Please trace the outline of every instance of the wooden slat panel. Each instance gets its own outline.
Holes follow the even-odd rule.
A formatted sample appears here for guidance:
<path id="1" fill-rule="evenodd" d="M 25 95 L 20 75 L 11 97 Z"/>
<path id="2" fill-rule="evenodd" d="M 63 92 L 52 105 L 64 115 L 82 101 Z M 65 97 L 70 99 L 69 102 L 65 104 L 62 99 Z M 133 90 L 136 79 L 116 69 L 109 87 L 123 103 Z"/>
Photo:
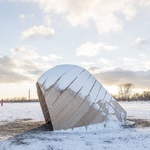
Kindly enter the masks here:
<path id="1" fill-rule="evenodd" d="M 96 102 L 100 100 L 103 100 L 106 92 L 107 91 L 103 88 L 105 87 L 101 87 L 100 91 L 96 100 Z"/>
<path id="2" fill-rule="evenodd" d="M 110 104 L 111 107 L 114 108 L 115 114 L 119 121 L 121 122 L 125 121 L 123 120 L 125 116 L 126 119 L 126 113 L 124 109 L 122 109 L 122 108 L 116 101 L 112 100 Z M 123 119 L 122 116 L 121 115 L 123 115 Z"/>
<path id="3" fill-rule="evenodd" d="M 65 106 L 69 104 L 69 102 L 72 100 L 73 96 L 67 91 L 69 90 L 65 90 L 63 93 L 53 105 L 50 109 L 49 107 L 49 111 L 51 115 L 52 113 L 53 118 L 57 118 L 55 117 L 63 110 Z"/>
<path id="4" fill-rule="evenodd" d="M 64 124 L 69 117 L 74 113 L 75 110 L 76 112 L 76 108 L 79 107 L 80 103 L 75 99 L 73 98 L 67 107 L 57 116 L 55 120 L 52 120 L 53 125 L 54 129 L 63 129 L 64 127 Z M 67 127 L 68 126 L 65 127 L 66 129 Z"/>
<path id="5" fill-rule="evenodd" d="M 100 86 L 101 86 L 97 80 L 94 86 L 89 94 L 89 95 L 91 102 L 95 102 L 98 95 Z"/>
<path id="6" fill-rule="evenodd" d="M 83 117 L 81 120 L 84 124 L 85 125 L 89 125 L 93 119 L 97 114 L 99 110 L 94 107 L 93 108 L 93 104 L 88 111 Z"/>
<path id="7" fill-rule="evenodd" d="M 55 102 L 58 98 L 60 95 L 60 91 L 58 91 L 55 87 L 54 85 L 50 90 L 48 94 L 45 98 L 48 108 L 52 106 L 54 104 L 52 103 L 56 103 Z"/>
<path id="8" fill-rule="evenodd" d="M 94 124 L 103 122 L 107 116 L 107 114 L 100 110 L 99 111 L 95 117 L 92 121 L 91 124 Z"/>
<path id="9" fill-rule="evenodd" d="M 39 83 L 36 84 L 39 98 L 40 103 L 44 117 L 46 122 L 49 122 L 47 121 L 51 122 L 51 118 L 49 112 L 48 113 L 44 113 L 48 111 L 47 104 L 46 106 L 45 99 L 41 90 L 38 84 Z"/>
<path id="10" fill-rule="evenodd" d="M 108 91 L 107 94 L 105 96 L 104 101 L 109 103 L 110 102 L 112 97 L 110 93 L 109 95 Z"/>
<path id="11" fill-rule="evenodd" d="M 79 121 L 79 119 L 80 121 L 82 117 L 83 117 L 90 107 L 90 105 L 89 101 L 85 100 L 81 106 L 80 104 L 80 106 L 71 116 L 65 123 L 63 126 L 64 130 L 65 128 L 66 130 L 69 125 L 69 128 L 73 128 L 75 125 L 76 127 L 76 125 Z"/>

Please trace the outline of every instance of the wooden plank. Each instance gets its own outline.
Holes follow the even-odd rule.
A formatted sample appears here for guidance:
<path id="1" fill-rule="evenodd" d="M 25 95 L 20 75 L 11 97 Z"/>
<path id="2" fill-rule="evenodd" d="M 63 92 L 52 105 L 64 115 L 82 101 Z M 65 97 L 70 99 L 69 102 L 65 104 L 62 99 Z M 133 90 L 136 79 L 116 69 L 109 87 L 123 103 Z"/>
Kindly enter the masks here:
<path id="1" fill-rule="evenodd" d="M 108 91 L 107 94 L 105 96 L 104 101 L 109 103 L 110 102 L 112 97 L 110 93 L 109 95 Z"/>
<path id="2" fill-rule="evenodd" d="M 49 111 L 51 115 L 52 113 L 53 118 L 57 118 L 56 117 L 69 103 L 73 98 L 74 96 L 70 94 L 68 90 L 65 90 L 63 93 L 53 105 L 50 109 L 49 107 Z"/>
<path id="3" fill-rule="evenodd" d="M 115 114 L 117 118 L 120 122 L 123 122 L 126 117 L 126 111 L 123 109 L 122 108 L 115 100 L 112 100 L 110 104 L 110 106 L 114 109 L 115 113 Z"/>
<path id="4" fill-rule="evenodd" d="M 103 86 L 102 86 L 97 97 L 96 102 L 100 101 L 98 100 L 103 100 L 105 95 L 106 91 Z"/>
<path id="5" fill-rule="evenodd" d="M 90 107 L 90 102 L 86 100 L 78 107 L 80 108 L 76 109 L 76 111 L 72 114 L 68 120 L 67 119 L 63 126 L 63 129 L 67 129 L 68 127 L 71 128 L 75 127 L 77 124 L 89 109 Z"/>
<path id="6" fill-rule="evenodd" d="M 89 125 L 93 119 L 97 114 L 99 110 L 100 109 L 96 109 L 96 108 L 92 106 L 95 104 L 92 104 L 90 108 L 86 114 L 85 114 L 81 120 L 84 125 Z"/>
<path id="7" fill-rule="evenodd" d="M 51 123 L 51 118 L 49 112 L 48 113 L 44 113 L 48 111 L 47 104 L 46 106 L 45 99 L 41 90 L 37 82 L 37 84 L 36 84 L 39 98 L 40 103 L 44 117 L 46 122 L 50 121 Z"/>
<path id="8" fill-rule="evenodd" d="M 78 108 L 80 104 L 74 97 L 69 104 L 68 103 L 67 108 L 66 106 L 64 110 L 63 108 L 63 111 L 57 116 L 55 120 L 52 120 L 52 122 L 54 129 L 57 129 L 55 130 L 59 129 L 63 129 L 64 127 L 64 123 L 65 125 L 66 120 L 76 111 L 76 108 Z M 68 126 L 65 127 L 66 128 L 68 128 Z"/>
<path id="9" fill-rule="evenodd" d="M 93 121 L 92 119 L 91 124 L 94 124 L 103 122 L 106 118 L 107 117 L 107 113 L 102 112 L 104 111 L 99 110 L 96 116 L 95 117 L 94 119 L 93 117 Z"/>
<path id="10" fill-rule="evenodd" d="M 45 98 L 48 108 L 51 107 L 52 107 L 52 106 L 58 98 L 60 95 L 60 91 L 58 91 L 55 87 L 54 85 L 50 90 L 48 94 Z"/>

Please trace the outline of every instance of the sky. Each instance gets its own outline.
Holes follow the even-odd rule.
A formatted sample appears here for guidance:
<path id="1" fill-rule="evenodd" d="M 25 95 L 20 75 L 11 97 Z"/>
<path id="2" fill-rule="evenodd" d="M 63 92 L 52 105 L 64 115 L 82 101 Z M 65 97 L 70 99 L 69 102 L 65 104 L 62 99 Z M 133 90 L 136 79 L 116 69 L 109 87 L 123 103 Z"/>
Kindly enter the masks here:
<path id="1" fill-rule="evenodd" d="M 29 88 L 31 93 L 31 98 L 37 98 L 36 86 L 35 85 L 40 76 L 49 69 L 57 65 L 64 64 L 74 64 L 85 68 L 91 72 L 104 86 L 110 93 L 116 93 L 118 84 L 133 83 L 134 87 L 137 92 L 150 89 L 150 51 L 150 0 L 69 0 L 0 0 L 0 99 L 4 98 L 21 97 L 28 97 Z"/>

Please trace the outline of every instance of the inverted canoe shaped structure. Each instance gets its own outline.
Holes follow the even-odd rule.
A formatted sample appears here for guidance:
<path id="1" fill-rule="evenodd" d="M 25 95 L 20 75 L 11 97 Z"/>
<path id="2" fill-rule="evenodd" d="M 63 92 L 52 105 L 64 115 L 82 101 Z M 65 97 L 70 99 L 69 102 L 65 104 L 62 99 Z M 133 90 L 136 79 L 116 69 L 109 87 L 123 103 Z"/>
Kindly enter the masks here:
<path id="1" fill-rule="evenodd" d="M 114 117 L 116 121 L 114 122 L 124 124 L 126 119 L 126 112 L 106 90 L 96 78 L 85 69 L 81 67 L 74 65 L 58 65 L 44 73 L 37 82 L 37 91 L 42 110 L 45 118 L 45 121 L 51 123 L 52 127 L 52 130 L 68 129 L 71 128 L 83 126 L 87 126 L 91 124 L 95 124 L 104 122 L 108 120 L 110 116 Z"/>

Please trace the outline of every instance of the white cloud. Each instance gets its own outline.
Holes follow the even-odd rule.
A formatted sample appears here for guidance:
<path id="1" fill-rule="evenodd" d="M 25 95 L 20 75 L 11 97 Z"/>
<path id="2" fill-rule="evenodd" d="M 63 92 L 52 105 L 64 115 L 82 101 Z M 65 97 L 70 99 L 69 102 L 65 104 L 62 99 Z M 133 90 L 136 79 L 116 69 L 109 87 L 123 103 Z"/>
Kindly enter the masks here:
<path id="1" fill-rule="evenodd" d="M 89 68 L 90 66 L 95 64 L 95 62 L 93 62 L 87 61 L 89 62 L 85 61 L 84 62 L 80 62 L 81 65 L 86 68 Z"/>
<path id="2" fill-rule="evenodd" d="M 50 54 L 47 56 L 43 56 L 42 59 L 43 61 L 47 62 L 51 61 L 54 62 L 59 60 L 63 58 L 62 57 L 55 54 Z"/>
<path id="3" fill-rule="evenodd" d="M 26 58 L 25 57 L 30 59 L 30 58 L 34 59 L 32 58 L 36 58 L 40 57 L 38 53 L 35 51 L 37 50 L 35 50 L 31 47 L 26 48 L 26 47 L 23 46 L 19 46 L 15 48 L 10 50 L 11 51 L 11 55 L 14 57 L 21 58 L 22 57 Z"/>
<path id="4" fill-rule="evenodd" d="M 138 55 L 144 58 L 146 58 L 146 55 L 141 53 Z"/>
<path id="5" fill-rule="evenodd" d="M 97 43 L 90 42 L 86 43 L 81 45 L 81 46 L 76 49 L 77 55 L 78 56 L 86 56 L 90 57 L 100 54 L 101 51 L 103 50 L 112 51 L 118 49 L 118 46 L 114 45 L 108 45 L 104 43 Z"/>
<path id="6" fill-rule="evenodd" d="M 106 65 L 111 65 L 111 62 L 108 60 L 104 58 L 100 58 L 98 61 L 98 62 L 103 64 Z"/>
<path id="7" fill-rule="evenodd" d="M 109 51 L 113 51 L 118 49 L 118 46 L 114 45 L 104 45 L 104 49 L 108 50 Z"/>
<path id="8" fill-rule="evenodd" d="M 95 44 L 97 43 L 88 42 L 90 43 L 86 43 L 82 45 L 78 48 L 77 49 L 77 56 L 88 56 L 89 57 L 97 55 L 99 52 L 100 54 L 100 49 L 102 46 L 103 45 L 99 43 Z"/>
<path id="9" fill-rule="evenodd" d="M 44 24 L 48 26 L 51 26 L 51 21 L 50 17 L 46 15 L 45 17 L 44 15 Z"/>
<path id="10" fill-rule="evenodd" d="M 20 14 L 19 17 L 22 21 L 23 20 L 27 18 L 34 18 L 35 17 L 34 14 L 30 14 L 26 15 L 24 14 Z"/>
<path id="11" fill-rule="evenodd" d="M 44 26 L 40 25 L 42 26 L 35 26 L 26 30 L 23 32 L 22 32 L 21 36 L 22 34 L 22 39 L 26 39 L 27 38 L 41 36 L 48 37 L 52 36 L 55 32 L 54 29 L 53 29 L 49 27 Z"/>
<path id="12" fill-rule="evenodd" d="M 124 62 L 124 63 L 125 66 L 129 66 L 133 68 L 135 69 L 133 70 L 137 69 L 138 71 L 139 67 L 140 69 L 138 61 L 135 59 L 128 57 L 124 57 L 122 58 Z"/>
<path id="13" fill-rule="evenodd" d="M 20 14 L 19 17 L 21 19 L 25 19 L 27 17 L 23 14 Z"/>
<path id="14" fill-rule="evenodd" d="M 137 46 L 142 45 L 148 43 L 150 43 L 150 39 L 148 38 L 143 38 L 140 37 L 136 38 L 133 44 L 136 46 L 137 44 Z"/>
<path id="15" fill-rule="evenodd" d="M 148 60 L 144 60 L 146 61 L 143 61 L 140 63 L 144 65 L 144 68 L 147 68 L 145 69 L 150 70 L 150 61 Z"/>
<path id="16" fill-rule="evenodd" d="M 140 0 L 140 3 L 144 6 L 150 6 L 150 0 Z"/>
<path id="17" fill-rule="evenodd" d="M 122 20 L 118 17 L 118 14 L 123 14 L 126 20 L 131 20 L 136 14 L 136 6 L 135 8 L 137 1 L 135 0 L 121 0 L 123 1 L 117 0 L 81 0 L 83 1 L 77 0 L 75 1 L 73 0 L 26 0 L 22 0 L 20 1 L 27 2 L 33 2 L 37 3 L 46 14 L 53 12 L 57 14 L 61 14 L 65 15 L 65 18 L 74 26 L 79 26 L 77 25 L 85 26 L 87 27 L 90 21 L 94 21 L 96 29 L 101 33 L 105 33 L 112 32 L 120 31 L 122 28 L 123 24 Z"/>

